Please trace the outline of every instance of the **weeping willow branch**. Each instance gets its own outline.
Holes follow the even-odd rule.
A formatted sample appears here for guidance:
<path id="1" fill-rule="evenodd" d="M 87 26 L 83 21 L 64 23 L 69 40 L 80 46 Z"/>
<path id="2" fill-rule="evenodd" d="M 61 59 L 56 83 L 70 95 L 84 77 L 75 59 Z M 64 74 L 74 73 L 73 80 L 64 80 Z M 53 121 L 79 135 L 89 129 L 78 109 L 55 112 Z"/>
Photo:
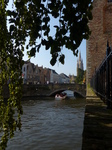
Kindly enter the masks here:
<path id="1" fill-rule="evenodd" d="M 6 5 L 4 1 L 0 1 L 0 18 L 1 22 L 0 27 L 0 69 L 0 138 L 1 136 L 0 145 L 0 149 L 3 150 L 7 147 L 7 145 L 8 139 L 13 137 L 14 135 L 14 131 L 16 131 L 18 127 L 19 131 L 21 128 L 21 115 L 23 111 L 22 110 L 21 102 L 22 92 L 22 80 L 21 76 L 22 72 L 21 73 L 22 63 L 22 57 L 23 55 L 20 48 L 18 48 L 19 46 L 15 48 L 11 40 L 10 35 L 8 32 L 7 28 L 6 11 Z M 8 83 L 9 91 L 9 97 L 5 103 L 4 99 L 4 86 L 7 85 Z"/>

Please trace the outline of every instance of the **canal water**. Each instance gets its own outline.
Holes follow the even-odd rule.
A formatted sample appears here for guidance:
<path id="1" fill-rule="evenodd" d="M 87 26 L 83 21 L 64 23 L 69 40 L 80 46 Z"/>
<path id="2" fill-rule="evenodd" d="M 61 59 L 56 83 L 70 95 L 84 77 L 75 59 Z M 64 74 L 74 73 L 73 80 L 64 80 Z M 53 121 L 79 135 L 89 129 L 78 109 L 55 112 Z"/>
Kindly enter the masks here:
<path id="1" fill-rule="evenodd" d="M 14 138 L 13 138 L 8 142 L 8 146 L 5 150 L 81 150 L 82 140 L 83 125 L 85 108 L 85 99 L 66 100 L 42 99 L 40 100 L 32 100 L 22 101 L 23 109 L 24 113 L 22 116 L 22 131 L 16 131 Z"/>

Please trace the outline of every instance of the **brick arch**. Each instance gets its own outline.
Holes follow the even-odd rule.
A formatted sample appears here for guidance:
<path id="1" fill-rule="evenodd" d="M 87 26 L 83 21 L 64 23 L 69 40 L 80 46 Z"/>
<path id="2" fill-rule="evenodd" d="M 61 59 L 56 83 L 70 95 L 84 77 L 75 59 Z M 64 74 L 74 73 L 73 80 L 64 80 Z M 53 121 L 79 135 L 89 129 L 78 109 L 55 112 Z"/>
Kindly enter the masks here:
<path id="1" fill-rule="evenodd" d="M 74 92 L 74 96 L 77 97 L 81 97 L 85 98 L 86 96 L 80 92 L 76 90 L 68 89 Z M 55 95 L 60 93 L 66 90 L 69 90 L 67 89 L 60 89 L 56 90 L 50 93 L 48 96 L 55 96 Z"/>

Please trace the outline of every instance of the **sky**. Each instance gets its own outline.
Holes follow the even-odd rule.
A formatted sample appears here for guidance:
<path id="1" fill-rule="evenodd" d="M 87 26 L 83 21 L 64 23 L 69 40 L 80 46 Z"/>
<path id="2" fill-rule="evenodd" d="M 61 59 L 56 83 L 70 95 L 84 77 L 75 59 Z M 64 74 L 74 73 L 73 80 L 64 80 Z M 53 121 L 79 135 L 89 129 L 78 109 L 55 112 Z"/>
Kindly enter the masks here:
<path id="1" fill-rule="evenodd" d="M 58 62 L 56 62 L 56 63 L 53 67 L 50 63 L 51 58 L 50 51 L 51 50 L 45 50 L 43 46 L 42 50 L 41 48 L 39 53 L 36 53 L 36 56 L 31 58 L 30 61 L 36 65 L 37 63 L 39 67 L 40 66 L 43 66 L 43 68 L 47 67 L 46 68 L 54 69 L 58 74 L 63 73 L 64 73 L 69 76 L 70 75 L 76 75 L 77 73 L 76 74 L 77 65 L 77 61 L 78 57 L 74 56 L 71 50 L 65 49 L 67 48 L 63 49 L 63 53 L 65 54 L 65 63 L 64 65 Z M 81 57 L 83 61 L 84 69 L 85 71 L 86 69 L 86 40 L 83 40 L 81 44 L 78 49 L 79 51 L 80 53 L 81 51 Z M 24 54 L 23 60 L 28 60 L 27 51 L 25 51 Z"/>
<path id="2" fill-rule="evenodd" d="M 70 75 L 77 75 L 77 71 L 76 73 L 77 67 L 77 61 L 78 57 L 74 56 L 72 51 L 65 48 L 63 48 L 62 53 L 65 54 L 65 61 L 64 65 L 58 62 L 53 66 L 50 64 L 51 57 L 50 50 L 46 50 L 44 49 L 46 48 L 42 47 L 39 52 L 40 53 L 36 53 L 35 59 L 34 57 L 29 60 L 36 65 L 37 63 L 39 67 L 40 66 L 43 66 L 43 68 L 49 68 L 55 70 L 58 74 L 63 73 L 69 76 Z M 86 40 L 83 40 L 81 44 L 78 49 L 81 53 L 81 57 L 83 60 L 84 70 L 86 70 Z M 50 35 L 53 36 L 54 36 L 55 30 L 54 25 L 59 25 L 58 19 L 55 19 L 51 17 L 50 26 Z M 28 60 L 27 52 L 25 50 L 24 54 L 23 60 L 24 58 L 24 60 Z"/>
<path id="3" fill-rule="evenodd" d="M 42 47 L 39 52 L 40 53 L 36 53 L 36 56 L 31 58 L 30 61 L 36 65 L 41 66 L 43 66 L 43 68 L 49 68 L 55 70 L 58 74 L 63 73 L 64 73 L 69 76 L 70 75 L 75 75 L 78 73 L 76 72 L 77 66 L 77 61 L 78 57 L 74 56 L 71 50 L 69 50 L 65 48 L 64 47 L 62 51 L 63 53 L 64 55 L 65 53 L 65 61 L 64 65 L 58 62 L 53 66 L 50 64 L 51 57 L 50 50 L 46 50 L 44 49 L 46 48 Z M 78 49 L 81 53 L 81 57 L 83 61 L 84 69 L 85 71 L 86 69 L 86 40 L 83 40 L 81 44 Z M 54 35 L 54 30 L 53 26 L 56 25 L 58 25 L 58 21 L 55 19 L 51 18 L 50 27 L 51 29 L 50 34 L 53 35 Z M 26 49 L 24 52 L 24 55 L 23 60 L 27 60 L 29 59 L 27 53 Z M 8 4 L 8 9 L 12 9 L 12 4 L 11 2 L 13 1 L 10 1 L 9 6 Z"/>

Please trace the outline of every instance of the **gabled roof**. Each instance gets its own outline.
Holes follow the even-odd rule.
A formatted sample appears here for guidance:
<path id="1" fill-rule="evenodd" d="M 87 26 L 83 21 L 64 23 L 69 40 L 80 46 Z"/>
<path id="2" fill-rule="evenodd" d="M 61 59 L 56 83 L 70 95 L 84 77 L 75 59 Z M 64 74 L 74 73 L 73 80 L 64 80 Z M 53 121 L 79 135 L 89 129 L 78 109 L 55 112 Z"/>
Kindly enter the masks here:
<path id="1" fill-rule="evenodd" d="M 63 77 L 69 78 L 66 74 L 62 73 L 59 75 Z"/>

